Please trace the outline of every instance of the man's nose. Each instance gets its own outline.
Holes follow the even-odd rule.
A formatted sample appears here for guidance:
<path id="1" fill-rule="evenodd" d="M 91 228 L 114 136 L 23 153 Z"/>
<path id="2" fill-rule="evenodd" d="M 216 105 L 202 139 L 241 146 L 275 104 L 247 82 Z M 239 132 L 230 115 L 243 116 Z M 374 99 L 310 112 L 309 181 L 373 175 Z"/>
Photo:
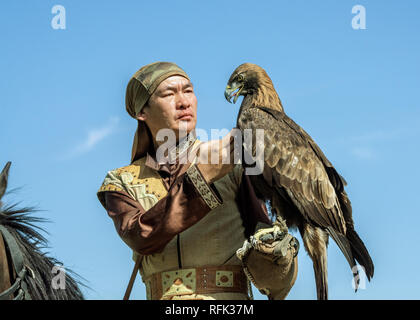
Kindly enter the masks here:
<path id="1" fill-rule="evenodd" d="M 178 96 L 176 105 L 177 109 L 186 109 L 190 107 L 191 106 L 191 102 L 190 101 L 185 94 L 181 92 Z"/>

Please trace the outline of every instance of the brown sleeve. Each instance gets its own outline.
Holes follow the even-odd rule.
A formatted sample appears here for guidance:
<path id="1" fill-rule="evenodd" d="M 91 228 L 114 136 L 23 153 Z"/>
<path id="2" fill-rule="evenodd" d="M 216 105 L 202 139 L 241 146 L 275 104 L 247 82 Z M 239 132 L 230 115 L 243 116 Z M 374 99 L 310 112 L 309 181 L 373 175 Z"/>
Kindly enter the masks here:
<path id="1" fill-rule="evenodd" d="M 272 224 L 268 215 L 268 212 L 265 203 L 256 196 L 255 192 L 248 176 L 243 172 L 241 182 L 239 189 L 237 197 L 237 201 L 243 223 L 245 229 L 244 233 L 246 238 L 247 238 L 255 232 L 255 229 L 258 222 L 262 222 L 268 224 Z"/>
<path id="2" fill-rule="evenodd" d="M 177 178 L 168 191 L 167 196 L 158 201 L 155 206 L 147 211 L 143 209 L 139 202 L 130 197 L 126 192 L 117 192 L 109 191 L 105 192 L 105 208 L 112 219 L 119 234 L 123 240 L 130 248 L 139 253 L 145 255 L 161 252 L 167 243 L 177 234 L 183 231 L 197 222 L 205 216 L 216 204 L 210 201 L 216 201 L 218 205 L 221 204 L 221 200 L 214 188 L 205 182 L 198 168 L 193 168 L 182 174 Z"/>

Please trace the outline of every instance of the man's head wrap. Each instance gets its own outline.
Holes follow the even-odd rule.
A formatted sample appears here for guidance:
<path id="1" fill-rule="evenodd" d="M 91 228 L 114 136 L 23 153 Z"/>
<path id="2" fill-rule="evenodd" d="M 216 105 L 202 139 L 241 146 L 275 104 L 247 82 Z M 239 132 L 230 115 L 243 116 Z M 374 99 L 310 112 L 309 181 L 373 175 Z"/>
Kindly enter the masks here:
<path id="1" fill-rule="evenodd" d="M 177 75 L 185 77 L 189 80 L 189 78 L 185 72 L 179 67 L 176 64 L 168 62 L 156 62 L 143 67 L 136 72 L 128 83 L 126 93 L 126 110 L 132 117 L 136 119 L 136 117 L 143 108 L 160 83 L 169 77 Z M 132 162 L 144 156 L 145 156 L 151 145 L 152 139 L 151 133 L 144 122 L 138 119 L 138 124 L 133 143 L 131 161 Z"/>

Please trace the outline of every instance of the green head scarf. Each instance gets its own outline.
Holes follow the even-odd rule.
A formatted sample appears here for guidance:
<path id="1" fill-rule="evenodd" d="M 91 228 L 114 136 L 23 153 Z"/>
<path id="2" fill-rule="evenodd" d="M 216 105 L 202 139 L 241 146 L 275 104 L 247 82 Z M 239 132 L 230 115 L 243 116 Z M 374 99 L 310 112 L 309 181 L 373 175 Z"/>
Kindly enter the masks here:
<path id="1" fill-rule="evenodd" d="M 143 108 L 160 83 L 169 77 L 177 75 L 182 76 L 189 80 L 189 78 L 185 72 L 175 64 L 170 62 L 154 62 L 156 63 L 149 64 L 139 69 L 130 80 L 127 86 L 126 95 L 126 109 L 130 116 L 136 119 L 136 117 Z M 131 162 L 145 156 L 151 145 L 152 139 L 151 133 L 144 122 L 138 119 L 138 124 L 133 143 Z"/>
<path id="2" fill-rule="evenodd" d="M 131 116 L 135 118 L 145 105 L 160 83 L 169 77 L 176 75 L 183 76 L 189 80 L 189 78 L 185 72 L 179 67 L 176 64 L 168 62 L 157 62 L 150 64 L 143 67 L 136 72 L 128 83 L 126 94 L 126 110 Z"/>

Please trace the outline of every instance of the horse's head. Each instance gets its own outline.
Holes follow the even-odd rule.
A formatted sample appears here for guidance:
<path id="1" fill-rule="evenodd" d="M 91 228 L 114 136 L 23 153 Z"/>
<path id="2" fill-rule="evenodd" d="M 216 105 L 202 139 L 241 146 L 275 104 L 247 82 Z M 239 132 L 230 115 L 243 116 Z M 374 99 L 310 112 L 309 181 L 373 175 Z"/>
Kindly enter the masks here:
<path id="1" fill-rule="evenodd" d="M 0 208 L 1 206 L 1 200 L 6 191 L 7 187 L 8 177 L 9 171 L 11 164 L 10 160 L 9 163 L 8 161 L 0 174 Z"/>
<path id="2" fill-rule="evenodd" d="M 65 290 L 52 288 L 52 279 L 53 275 L 52 271 L 55 266 L 62 266 L 62 263 L 52 257 L 50 257 L 41 251 L 42 247 L 47 247 L 47 241 L 37 230 L 43 231 L 42 228 L 36 226 L 36 223 L 47 221 L 44 219 L 31 216 L 30 213 L 35 209 L 31 208 L 18 208 L 14 205 L 10 205 L 3 207 L 2 199 L 7 189 L 9 170 L 12 162 L 7 162 L 0 174 L 0 300 L 7 299 L 20 299 L 29 297 L 36 300 L 43 299 L 59 300 L 68 299 L 84 299 L 83 294 L 80 290 L 78 285 L 83 283 L 66 272 L 65 285 Z M 72 273 L 69 269 L 66 271 Z M 77 274 L 73 273 L 77 278 Z"/>

